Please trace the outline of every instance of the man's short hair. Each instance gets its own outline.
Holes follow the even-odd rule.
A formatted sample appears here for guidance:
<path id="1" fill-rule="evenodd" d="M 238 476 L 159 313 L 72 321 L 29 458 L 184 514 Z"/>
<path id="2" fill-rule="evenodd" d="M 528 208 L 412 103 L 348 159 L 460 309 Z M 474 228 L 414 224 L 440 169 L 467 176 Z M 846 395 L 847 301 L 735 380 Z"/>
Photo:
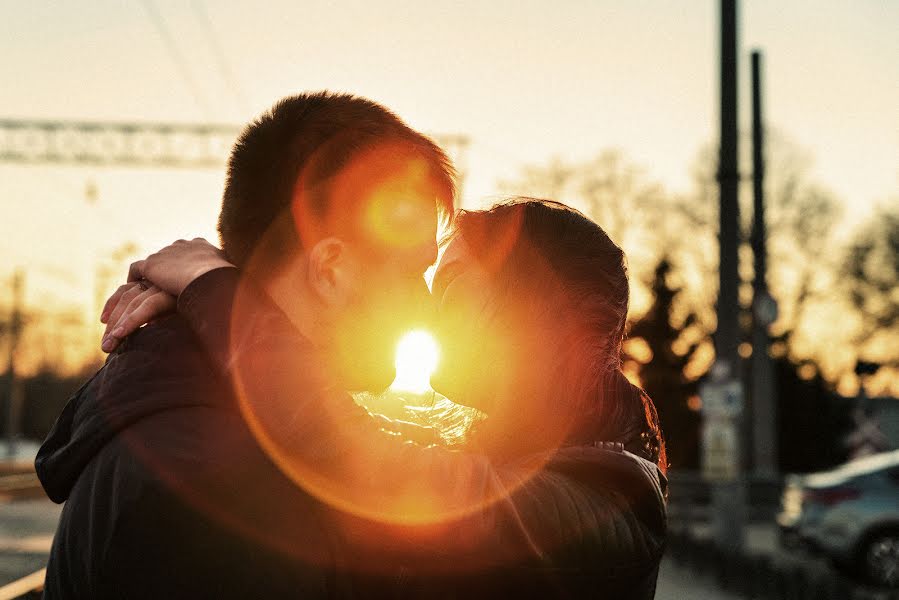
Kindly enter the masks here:
<path id="1" fill-rule="evenodd" d="M 388 109 L 370 100 L 352 95 L 323 91 L 297 95 L 283 99 L 245 128 L 232 150 L 218 226 L 222 246 L 231 261 L 243 268 L 255 253 L 254 262 L 266 268 L 276 267 L 284 257 L 304 246 L 292 216 L 292 203 L 298 200 L 307 204 L 299 212 L 310 217 L 326 218 L 331 210 L 348 210 L 345 206 L 332 203 L 328 183 L 359 154 L 386 143 L 406 156 L 425 161 L 441 193 L 434 199 L 443 215 L 452 215 L 455 189 L 455 171 L 446 154 L 430 139 L 412 129 Z M 296 194 L 300 185 L 305 193 Z"/>

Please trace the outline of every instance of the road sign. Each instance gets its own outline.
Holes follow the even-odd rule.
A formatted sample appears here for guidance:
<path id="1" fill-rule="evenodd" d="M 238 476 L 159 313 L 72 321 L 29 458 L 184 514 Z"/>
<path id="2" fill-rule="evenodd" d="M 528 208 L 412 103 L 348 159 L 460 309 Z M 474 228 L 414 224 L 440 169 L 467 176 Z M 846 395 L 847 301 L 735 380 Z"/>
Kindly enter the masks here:
<path id="1" fill-rule="evenodd" d="M 743 397 L 742 386 L 738 380 L 728 379 L 721 381 L 713 381 L 705 383 L 699 388 L 702 401 L 703 424 L 702 435 L 702 469 L 704 478 L 710 481 L 732 481 L 738 478 L 740 471 L 740 437 L 739 424 L 743 409 Z"/>
<path id="2" fill-rule="evenodd" d="M 702 401 L 703 416 L 721 418 L 738 418 L 743 412 L 743 393 L 741 384 L 738 380 L 730 379 L 720 382 L 708 382 L 700 385 L 700 394 Z"/>
<path id="3" fill-rule="evenodd" d="M 767 327 L 774 323 L 778 317 L 778 306 L 776 301 L 768 292 L 764 292 L 753 300 L 753 309 L 754 315 L 758 320 L 760 325 Z"/>

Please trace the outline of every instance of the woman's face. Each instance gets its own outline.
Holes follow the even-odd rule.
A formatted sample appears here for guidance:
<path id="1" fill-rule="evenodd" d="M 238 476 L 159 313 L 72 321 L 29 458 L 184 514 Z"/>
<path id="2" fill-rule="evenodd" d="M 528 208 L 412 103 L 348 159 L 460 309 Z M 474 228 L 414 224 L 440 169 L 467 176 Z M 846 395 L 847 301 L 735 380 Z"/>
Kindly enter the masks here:
<path id="1" fill-rule="evenodd" d="M 495 286 L 488 273 L 475 258 L 465 240 L 457 235 L 447 246 L 434 275 L 432 292 L 437 309 L 435 332 L 441 346 L 441 361 L 431 380 L 432 387 L 455 402 L 475 407 L 486 412 L 491 407 L 485 406 L 496 393 L 496 386 L 501 375 L 496 368 L 505 358 L 497 325 L 497 300 Z"/>

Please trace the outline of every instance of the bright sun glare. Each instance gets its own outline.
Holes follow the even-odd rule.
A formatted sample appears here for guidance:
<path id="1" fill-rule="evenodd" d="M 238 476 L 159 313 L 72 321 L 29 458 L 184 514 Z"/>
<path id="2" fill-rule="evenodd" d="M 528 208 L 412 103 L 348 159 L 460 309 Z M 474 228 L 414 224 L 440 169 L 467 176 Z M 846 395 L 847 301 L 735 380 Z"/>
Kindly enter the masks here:
<path id="1" fill-rule="evenodd" d="M 437 367 L 439 356 L 439 350 L 436 341 L 431 334 L 424 330 L 419 329 L 408 332 L 400 340 L 397 345 L 395 362 L 396 370 L 396 378 L 391 387 L 396 390 L 417 393 L 424 393 L 430 389 L 430 377 Z"/>

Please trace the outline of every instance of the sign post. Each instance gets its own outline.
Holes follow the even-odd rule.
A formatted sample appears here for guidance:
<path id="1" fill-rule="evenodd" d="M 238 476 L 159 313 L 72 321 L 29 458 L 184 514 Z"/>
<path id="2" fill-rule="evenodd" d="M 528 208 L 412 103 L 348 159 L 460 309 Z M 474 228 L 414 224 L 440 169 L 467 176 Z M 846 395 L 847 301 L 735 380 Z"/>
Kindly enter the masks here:
<path id="1" fill-rule="evenodd" d="M 703 477 L 708 481 L 729 482 L 738 479 L 740 472 L 740 438 L 739 425 L 743 410 L 743 391 L 739 381 L 732 379 L 725 379 L 721 381 L 711 381 L 703 384 L 700 389 L 704 417 L 702 436 L 703 459 L 702 464 Z"/>
<path id="2" fill-rule="evenodd" d="M 741 426 L 744 410 L 744 397 L 742 383 L 734 374 L 727 361 L 719 359 L 711 369 L 709 380 L 700 386 L 703 418 L 702 439 L 702 475 L 711 485 L 711 520 L 718 550 L 736 552 L 742 548 L 744 540 L 743 524 L 745 520 L 746 493 L 742 471 L 742 445 Z"/>

